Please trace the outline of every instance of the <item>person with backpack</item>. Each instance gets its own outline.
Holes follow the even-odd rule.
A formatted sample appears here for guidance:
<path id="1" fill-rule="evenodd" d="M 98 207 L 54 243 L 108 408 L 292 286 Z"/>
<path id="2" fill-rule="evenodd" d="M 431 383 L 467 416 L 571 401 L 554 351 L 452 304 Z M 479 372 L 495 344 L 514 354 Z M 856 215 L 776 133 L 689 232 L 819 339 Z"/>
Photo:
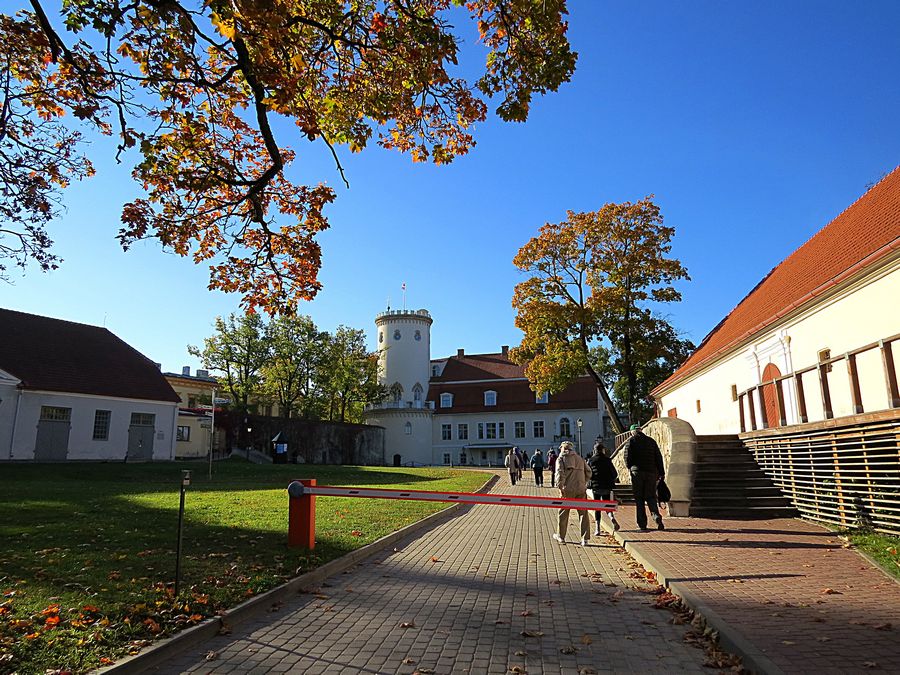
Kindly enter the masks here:
<path id="1" fill-rule="evenodd" d="M 562 497 L 570 499 L 586 499 L 587 484 L 591 477 L 591 470 L 585 461 L 575 450 L 574 442 L 564 441 L 560 446 L 560 454 L 556 462 L 556 483 Z M 569 514 L 571 507 L 559 508 L 558 517 L 558 529 L 551 537 L 560 544 L 565 543 Z M 581 546 L 585 548 L 590 537 L 590 519 L 587 509 L 577 509 L 580 520 Z"/>
<path id="2" fill-rule="evenodd" d="M 665 530 L 664 524 L 658 508 L 657 497 L 657 483 L 665 477 L 664 462 L 658 445 L 655 440 L 644 434 L 639 425 L 635 424 L 630 427 L 634 434 L 626 443 L 625 460 L 632 477 L 632 486 L 636 507 L 636 520 L 641 531 L 648 531 L 648 522 L 645 504 L 654 518 L 658 530 Z"/>
<path id="3" fill-rule="evenodd" d="M 614 465 L 607 453 L 607 449 L 601 439 L 596 439 L 593 448 L 593 453 L 588 460 L 588 464 L 591 470 L 591 478 L 588 485 L 593 495 L 593 499 L 599 501 L 610 501 L 614 499 L 614 490 L 618 475 Z M 600 527 L 602 512 L 598 509 L 595 513 L 595 526 L 594 535 L 599 536 L 601 532 Z M 614 531 L 618 531 L 620 527 L 613 512 L 609 512 L 609 517 Z"/>
<path id="4" fill-rule="evenodd" d="M 543 482 L 544 460 L 541 452 L 538 448 L 535 452 L 531 460 L 530 465 L 534 473 L 535 485 L 538 486 L 543 487 Z"/>

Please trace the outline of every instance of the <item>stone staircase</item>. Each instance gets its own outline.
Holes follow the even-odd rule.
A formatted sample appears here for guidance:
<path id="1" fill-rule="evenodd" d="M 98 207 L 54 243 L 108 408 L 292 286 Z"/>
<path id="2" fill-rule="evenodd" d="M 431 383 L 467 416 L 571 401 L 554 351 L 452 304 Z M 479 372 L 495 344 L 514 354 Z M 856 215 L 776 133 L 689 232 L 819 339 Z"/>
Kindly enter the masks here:
<path id="1" fill-rule="evenodd" d="M 696 437 L 698 442 L 690 516 L 695 517 L 718 518 L 767 518 L 794 517 L 798 515 L 790 502 L 763 472 L 748 449 L 743 445 L 736 435 L 708 435 Z"/>

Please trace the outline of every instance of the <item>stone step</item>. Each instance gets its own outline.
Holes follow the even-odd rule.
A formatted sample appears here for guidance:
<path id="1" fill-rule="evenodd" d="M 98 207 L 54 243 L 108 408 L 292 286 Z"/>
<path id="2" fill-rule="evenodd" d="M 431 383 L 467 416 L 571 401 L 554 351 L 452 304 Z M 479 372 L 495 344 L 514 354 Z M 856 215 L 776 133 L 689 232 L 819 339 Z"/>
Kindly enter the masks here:
<path id="1" fill-rule="evenodd" d="M 712 508 L 716 507 L 727 508 L 746 508 L 775 507 L 790 508 L 790 502 L 780 495 L 766 497 L 755 497 L 744 499 L 735 496 L 728 498 L 709 497 L 707 496 L 692 498 L 691 504 L 691 508 Z"/>
<path id="2" fill-rule="evenodd" d="M 734 508 L 706 507 L 699 507 L 695 509 L 693 504 L 689 514 L 693 517 L 716 519 L 741 519 L 750 520 L 776 518 L 792 518 L 798 515 L 795 509 L 782 507 L 764 507 L 752 508 L 748 507 Z"/>

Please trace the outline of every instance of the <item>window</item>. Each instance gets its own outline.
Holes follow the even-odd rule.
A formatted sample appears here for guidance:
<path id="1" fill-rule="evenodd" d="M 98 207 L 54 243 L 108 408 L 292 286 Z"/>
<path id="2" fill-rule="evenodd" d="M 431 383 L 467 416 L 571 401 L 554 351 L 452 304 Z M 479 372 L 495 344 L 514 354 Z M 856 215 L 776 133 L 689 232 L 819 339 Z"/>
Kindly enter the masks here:
<path id="1" fill-rule="evenodd" d="M 696 410 L 699 414 L 701 411 L 701 402 L 698 398 L 698 400 L 696 400 Z"/>
<path id="2" fill-rule="evenodd" d="M 544 422 L 540 420 L 533 421 L 533 436 L 536 438 L 544 438 Z"/>
<path id="3" fill-rule="evenodd" d="M 559 420 L 559 433 L 561 437 L 567 437 L 571 436 L 571 426 L 569 418 L 564 417 Z"/>
<path id="4" fill-rule="evenodd" d="M 498 425 L 498 437 L 501 439 L 505 438 L 505 423 L 503 422 L 499 422 Z"/>
<path id="5" fill-rule="evenodd" d="M 422 399 L 423 389 L 422 387 L 418 382 L 413 388 L 413 400 L 420 403 Z"/>
<path id="6" fill-rule="evenodd" d="M 482 463 L 486 462 L 487 460 L 487 451 L 482 451 L 481 454 Z"/>
<path id="7" fill-rule="evenodd" d="M 177 426 L 176 435 L 176 441 L 190 441 L 190 426 Z"/>
<path id="8" fill-rule="evenodd" d="M 479 422 L 477 425 L 477 435 L 478 439 L 484 439 L 484 423 Z"/>
<path id="9" fill-rule="evenodd" d="M 468 440 L 468 424 L 458 424 L 458 440 Z"/>
<path id="10" fill-rule="evenodd" d="M 453 395 L 450 393 L 442 393 L 440 397 L 440 408 L 448 408 L 452 407 L 453 403 Z"/>
<path id="11" fill-rule="evenodd" d="M 487 422 L 486 425 L 486 439 L 492 440 L 497 438 L 497 426 L 495 422 Z"/>
<path id="12" fill-rule="evenodd" d="M 460 464 L 463 465 L 467 464 L 467 456 L 465 452 L 463 451 L 464 452 L 460 452 Z"/>
<path id="13" fill-rule="evenodd" d="M 417 341 L 421 341 L 421 332 L 420 330 L 416 330 L 414 334 L 414 339 Z"/>
<path id="14" fill-rule="evenodd" d="M 439 375 L 439 367 L 436 365 L 432 365 L 431 371 L 432 377 L 438 377 Z"/>
<path id="15" fill-rule="evenodd" d="M 197 400 L 195 396 L 189 396 L 188 399 L 188 403 L 187 407 L 192 409 L 197 407 Z"/>
<path id="16" fill-rule="evenodd" d="M 62 421 L 67 422 L 71 421 L 71 408 L 45 406 L 41 406 L 41 421 Z"/>
<path id="17" fill-rule="evenodd" d="M 379 343 L 382 343 L 384 339 L 384 335 L 383 331 L 379 331 Z"/>
<path id="18" fill-rule="evenodd" d="M 737 385 L 733 384 L 732 386 L 731 384 L 731 389 L 732 401 L 737 401 L 738 399 Z"/>
<path id="19" fill-rule="evenodd" d="M 395 340 L 400 340 L 401 338 L 401 331 L 398 329 L 397 328 L 394 332 L 393 336 Z"/>
<path id="20" fill-rule="evenodd" d="M 451 439 L 451 424 L 441 424 L 441 432 L 442 440 L 446 441 Z"/>
<path id="21" fill-rule="evenodd" d="M 130 422 L 132 426 L 154 426 L 155 422 L 155 415 L 146 413 L 132 413 Z"/>
<path id="22" fill-rule="evenodd" d="M 96 410 L 93 429 L 93 440 L 108 440 L 109 436 L 110 423 L 111 419 L 111 411 L 107 410 Z"/>
<path id="23" fill-rule="evenodd" d="M 514 435 L 516 439 L 525 438 L 526 434 L 524 421 L 516 421 L 514 424 Z"/>
<path id="24" fill-rule="evenodd" d="M 393 402 L 398 403 L 402 400 L 403 391 L 403 387 L 398 383 L 400 382 L 396 382 L 390 386 L 390 392 L 391 398 Z"/>
<path id="25" fill-rule="evenodd" d="M 412 426 L 410 422 L 406 422 L 404 426 L 404 431 L 406 435 L 411 435 L 412 431 Z"/>
<path id="26" fill-rule="evenodd" d="M 496 453 L 496 461 L 499 466 L 503 466 L 505 454 L 502 450 L 498 450 Z"/>
<path id="27" fill-rule="evenodd" d="M 443 453 L 443 464 L 446 465 L 450 465 L 451 463 L 451 454 L 449 453 Z"/>
<path id="28" fill-rule="evenodd" d="M 497 402 L 497 393 L 494 391 L 485 391 L 484 394 L 484 406 L 495 406 Z"/>
<path id="29" fill-rule="evenodd" d="M 821 364 L 826 362 L 830 360 L 831 356 L 831 352 L 829 348 L 820 350 L 817 354 L 819 363 Z M 825 367 L 825 372 L 830 373 L 833 369 L 833 363 L 828 363 Z"/>
<path id="30" fill-rule="evenodd" d="M 546 392 L 541 394 L 536 394 L 535 401 L 536 403 L 541 404 L 547 404 L 548 402 L 548 395 Z"/>

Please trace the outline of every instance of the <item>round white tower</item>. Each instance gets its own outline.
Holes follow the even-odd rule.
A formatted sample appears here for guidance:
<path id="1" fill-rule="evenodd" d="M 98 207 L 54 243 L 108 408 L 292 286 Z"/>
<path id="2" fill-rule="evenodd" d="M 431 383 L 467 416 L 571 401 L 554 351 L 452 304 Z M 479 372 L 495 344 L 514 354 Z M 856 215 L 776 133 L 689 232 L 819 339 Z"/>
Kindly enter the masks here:
<path id="1" fill-rule="evenodd" d="M 425 401 L 431 376 L 430 353 L 430 328 L 433 321 L 427 309 L 414 310 L 388 310 L 377 315 L 376 320 L 379 367 L 379 381 L 388 391 L 386 401 L 370 406 L 366 411 L 366 423 L 383 426 L 385 430 L 385 463 L 389 465 L 434 465 L 432 435 L 433 410 Z"/>

